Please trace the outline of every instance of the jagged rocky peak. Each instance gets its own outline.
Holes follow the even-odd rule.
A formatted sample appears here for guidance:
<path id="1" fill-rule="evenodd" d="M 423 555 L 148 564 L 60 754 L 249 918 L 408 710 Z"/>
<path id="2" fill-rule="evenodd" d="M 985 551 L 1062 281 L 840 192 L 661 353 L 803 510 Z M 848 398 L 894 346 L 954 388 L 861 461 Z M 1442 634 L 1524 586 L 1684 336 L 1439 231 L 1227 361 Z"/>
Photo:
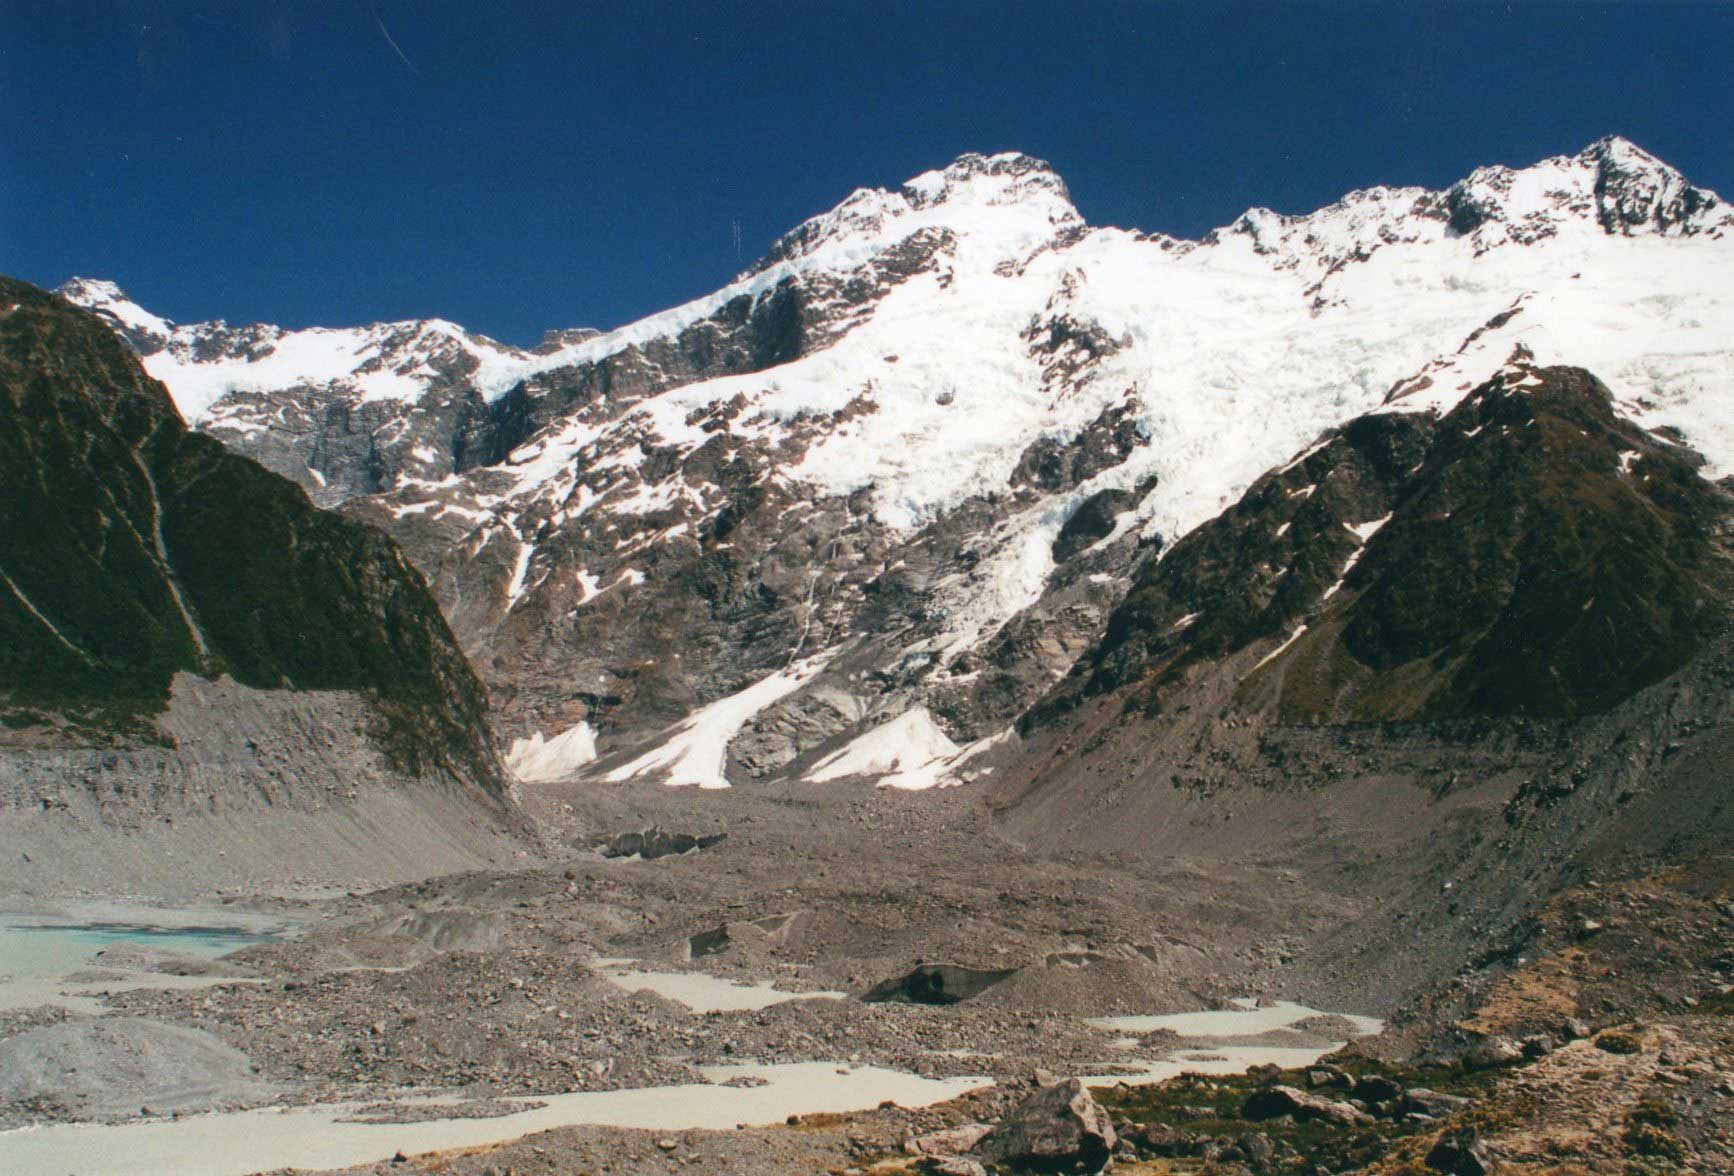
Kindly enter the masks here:
<path id="1" fill-rule="evenodd" d="M 1609 235 L 1663 234 L 1681 236 L 1720 232 L 1734 223 L 1734 212 L 1712 191 L 1689 184 L 1679 172 L 1623 138 L 1610 135 L 1574 155 L 1549 158 L 1523 168 L 1496 165 L 1480 168 L 1444 191 L 1381 186 L 1354 191 L 1326 207 L 1301 215 L 1286 215 L 1262 206 L 1250 209 L 1225 228 L 1208 233 L 1199 244 L 1215 247 L 1241 238 L 1278 269 L 1294 270 L 1320 281 L 1388 245 L 1433 243 L 1449 237 L 1469 238 L 1478 253 L 1509 244 L 1528 245 L 1570 231 Z M 1191 242 L 1175 242 L 1182 252 L 1196 247 Z"/>
<path id="2" fill-rule="evenodd" d="M 1060 205 L 1073 216 L 1077 216 L 1064 181 L 1047 162 L 1019 152 L 1002 152 L 991 156 L 967 152 L 945 168 L 924 173 L 911 179 L 902 186 L 900 193 L 914 208 L 927 208 L 942 204 L 1035 204 L 1054 208 Z"/>
<path id="3" fill-rule="evenodd" d="M 540 343 L 532 350 L 535 355 L 550 355 L 601 336 L 605 333 L 597 328 L 571 327 L 545 331 Z"/>
<path id="4" fill-rule="evenodd" d="M 1444 193 L 1451 230 L 1463 235 L 1475 234 L 1488 246 L 1507 239 L 1525 244 L 1557 234 L 1566 225 L 1598 228 L 1604 233 L 1618 235 L 1657 233 L 1685 236 L 1714 231 L 1734 223 L 1734 215 L 1713 191 L 1691 185 L 1681 173 L 1624 138 L 1609 135 L 1574 155 L 1550 158 L 1520 170 L 1498 165 L 1478 169 Z"/>
<path id="5" fill-rule="evenodd" d="M 1085 222 L 1072 203 L 1063 179 L 1045 162 L 1015 151 L 990 155 L 967 153 L 946 167 L 913 177 L 896 191 L 861 187 L 831 211 L 812 218 L 774 242 L 764 259 L 750 272 L 759 273 L 777 264 L 804 259 L 823 261 L 834 248 L 841 260 L 859 261 L 859 249 L 892 244 L 921 229 L 971 236 L 1008 237 L 1013 246 L 1035 243 L 1064 229 L 1082 230 Z"/>
<path id="6" fill-rule="evenodd" d="M 1597 169 L 1596 188 L 1600 223 L 1610 233 L 1648 230 L 1689 234 L 1734 223 L 1734 210 L 1730 210 L 1713 191 L 1690 184 L 1679 172 L 1621 136 L 1609 136 L 1588 147 L 1581 155 L 1594 160 Z"/>

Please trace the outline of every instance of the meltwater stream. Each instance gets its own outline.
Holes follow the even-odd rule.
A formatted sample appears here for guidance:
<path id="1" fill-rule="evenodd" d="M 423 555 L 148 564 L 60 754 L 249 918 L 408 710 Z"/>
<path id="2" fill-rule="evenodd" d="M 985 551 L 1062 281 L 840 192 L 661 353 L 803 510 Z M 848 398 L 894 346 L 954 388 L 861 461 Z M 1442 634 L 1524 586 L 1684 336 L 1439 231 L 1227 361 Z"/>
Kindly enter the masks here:
<path id="1" fill-rule="evenodd" d="M 774 1123 L 789 1115 L 856 1110 L 890 1099 L 911 1108 L 947 1100 L 990 1081 L 985 1078 L 931 1079 L 884 1069 L 810 1062 L 701 1068 L 712 1084 L 536 1096 L 543 1106 L 489 1119 L 448 1119 L 402 1124 L 345 1122 L 359 1105 L 303 1107 L 195 1115 L 168 1122 L 56 1125 L 0 1133 L 0 1168 L 21 1172 L 129 1173 L 133 1176 L 235 1176 L 280 1168 L 329 1169 L 377 1161 L 399 1151 L 412 1154 L 505 1142 L 531 1133 L 580 1123 L 663 1130 L 702 1128 L 731 1129 L 740 1123 Z M 760 1086 L 719 1085 L 743 1077 L 763 1080 Z M 436 1100 L 410 1099 L 399 1106 L 425 1105 Z"/>

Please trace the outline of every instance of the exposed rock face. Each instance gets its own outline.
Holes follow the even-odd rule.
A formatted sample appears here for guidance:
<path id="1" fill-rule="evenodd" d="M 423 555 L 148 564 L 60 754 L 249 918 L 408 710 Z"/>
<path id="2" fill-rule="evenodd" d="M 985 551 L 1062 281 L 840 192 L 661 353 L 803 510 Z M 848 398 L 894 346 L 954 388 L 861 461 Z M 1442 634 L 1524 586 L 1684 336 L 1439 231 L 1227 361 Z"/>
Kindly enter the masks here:
<path id="1" fill-rule="evenodd" d="M 1099 1170 L 1112 1154 L 1117 1138 L 1108 1117 L 1077 1078 L 1043 1087 L 1019 1105 L 976 1145 L 976 1153 L 993 1162 L 1040 1170 L 1069 1170 L 1074 1163 L 1091 1172 Z"/>
<path id="2" fill-rule="evenodd" d="M 980 1123 L 969 1123 L 919 1136 L 911 1141 L 915 1150 L 923 1154 L 945 1156 L 955 1156 L 972 1150 L 992 1129 L 989 1125 Z"/>
<path id="3" fill-rule="evenodd" d="M 296 487 L 185 427 L 162 387 L 97 319 L 23 283 L 0 278 L 0 618 L 0 706 L 7 809 L 24 797 L 41 799 L 40 813 L 80 805 L 79 789 L 131 818 L 248 802 L 254 790 L 314 809 L 338 794 L 417 781 L 470 798 L 486 826 L 501 820 L 504 785 L 488 729 L 486 698 L 419 577 L 387 536 L 314 507 Z M 299 730 L 275 731 L 266 713 L 283 708 L 237 701 L 250 694 L 275 695 L 304 710 Z M 165 705 L 207 687 L 229 703 Z M 275 764 L 257 753 L 260 739 L 282 744 Z"/>
<path id="4" fill-rule="evenodd" d="M 1345 1101 L 1334 1100 L 1311 1094 L 1292 1087 L 1278 1084 L 1264 1087 L 1250 1096 L 1242 1108 L 1242 1117 L 1256 1122 L 1290 1115 L 1298 1121 L 1319 1121 L 1341 1126 L 1353 1126 L 1369 1122 L 1373 1117 Z"/>
<path id="5" fill-rule="evenodd" d="M 1445 1133 L 1427 1154 L 1426 1162 L 1429 1169 L 1453 1176 L 1489 1176 L 1495 1169 L 1488 1151 L 1474 1128 L 1464 1128 Z"/>
<path id="6" fill-rule="evenodd" d="M 1697 473 L 1702 459 L 1616 418 L 1607 389 L 1584 371 L 1518 363 L 1479 388 L 1442 420 L 1382 414 L 1358 419 L 1321 440 L 1306 457 L 1258 482 L 1235 506 L 1188 537 L 1137 581 L 1108 623 L 1102 642 L 1026 720 L 1032 727 L 1054 722 L 1086 697 L 1139 684 L 1144 706 L 1159 708 L 1169 687 L 1183 688 L 1190 667 L 1254 645 L 1270 648 L 1236 696 L 1243 706 L 1271 706 L 1280 722 L 1306 722 L 1525 715 L 1564 717 L 1601 711 L 1682 665 L 1726 616 L 1731 567 L 1718 535 L 1733 503 Z"/>
<path id="7" fill-rule="evenodd" d="M 685 833 L 671 833 L 658 826 L 638 832 L 621 833 L 610 839 L 602 848 L 603 856 L 611 858 L 638 856 L 646 860 L 708 848 L 726 839 L 725 833 L 696 835 Z"/>

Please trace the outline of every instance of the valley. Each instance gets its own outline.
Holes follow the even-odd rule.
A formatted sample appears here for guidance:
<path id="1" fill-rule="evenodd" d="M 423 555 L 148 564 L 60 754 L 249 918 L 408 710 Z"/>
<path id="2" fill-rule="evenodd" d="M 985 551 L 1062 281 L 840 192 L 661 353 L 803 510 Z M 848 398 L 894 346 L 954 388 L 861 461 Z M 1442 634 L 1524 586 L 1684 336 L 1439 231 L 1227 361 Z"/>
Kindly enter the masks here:
<path id="1" fill-rule="evenodd" d="M 24 1171 L 781 1172 L 1629 1173 L 1734 1172 L 1734 734 L 1727 707 L 1734 648 L 1734 211 L 1634 143 L 1615 137 L 1523 167 L 1484 166 L 1444 190 L 1370 187 L 1305 216 L 1256 209 L 1195 241 L 1088 225 L 1050 166 L 1022 153 L 973 154 L 810 218 L 714 294 L 610 331 L 563 328 L 522 349 L 435 318 L 340 329 L 169 322 L 97 278 L 46 291 L 0 279 L 0 1165 Z"/>

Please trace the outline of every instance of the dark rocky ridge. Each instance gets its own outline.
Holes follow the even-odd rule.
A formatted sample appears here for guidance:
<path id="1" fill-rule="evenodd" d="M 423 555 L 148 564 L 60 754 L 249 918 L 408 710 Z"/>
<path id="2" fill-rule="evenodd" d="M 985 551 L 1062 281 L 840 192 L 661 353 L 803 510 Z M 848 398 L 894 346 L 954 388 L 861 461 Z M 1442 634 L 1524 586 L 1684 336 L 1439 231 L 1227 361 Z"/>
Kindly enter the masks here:
<path id="1" fill-rule="evenodd" d="M 1261 480 L 1223 515 L 1187 537 L 1161 562 L 1149 564 L 1108 623 L 1101 642 L 1024 722 L 1031 729 L 1056 721 L 1082 699 L 1138 685 L 1144 707 L 1161 708 L 1165 689 L 1183 682 L 1188 667 L 1308 629 L 1247 679 L 1238 704 L 1271 707 L 1281 723 L 1526 716 L 1564 717 L 1601 711 L 1681 666 L 1726 617 L 1731 582 L 1723 538 L 1730 499 L 1696 473 L 1700 458 L 1616 418 L 1607 389 L 1585 371 L 1518 364 L 1474 392 L 1442 420 L 1385 413 L 1360 418 L 1323 439 L 1309 454 Z M 1352 528 L 1379 523 L 1364 545 Z"/>
<path id="2" fill-rule="evenodd" d="M 0 597 L 0 679 L 9 742 L 34 746 L 145 738 L 178 673 L 225 676 L 252 690 L 359 691 L 371 699 L 372 740 L 409 776 L 445 776 L 502 797 L 503 783 L 488 731 L 486 698 L 418 575 L 386 535 L 313 506 L 300 489 L 184 426 L 162 386 L 144 375 L 137 360 L 96 317 L 21 282 L 0 281 L 0 501 L 0 565 L 7 589 Z"/>

